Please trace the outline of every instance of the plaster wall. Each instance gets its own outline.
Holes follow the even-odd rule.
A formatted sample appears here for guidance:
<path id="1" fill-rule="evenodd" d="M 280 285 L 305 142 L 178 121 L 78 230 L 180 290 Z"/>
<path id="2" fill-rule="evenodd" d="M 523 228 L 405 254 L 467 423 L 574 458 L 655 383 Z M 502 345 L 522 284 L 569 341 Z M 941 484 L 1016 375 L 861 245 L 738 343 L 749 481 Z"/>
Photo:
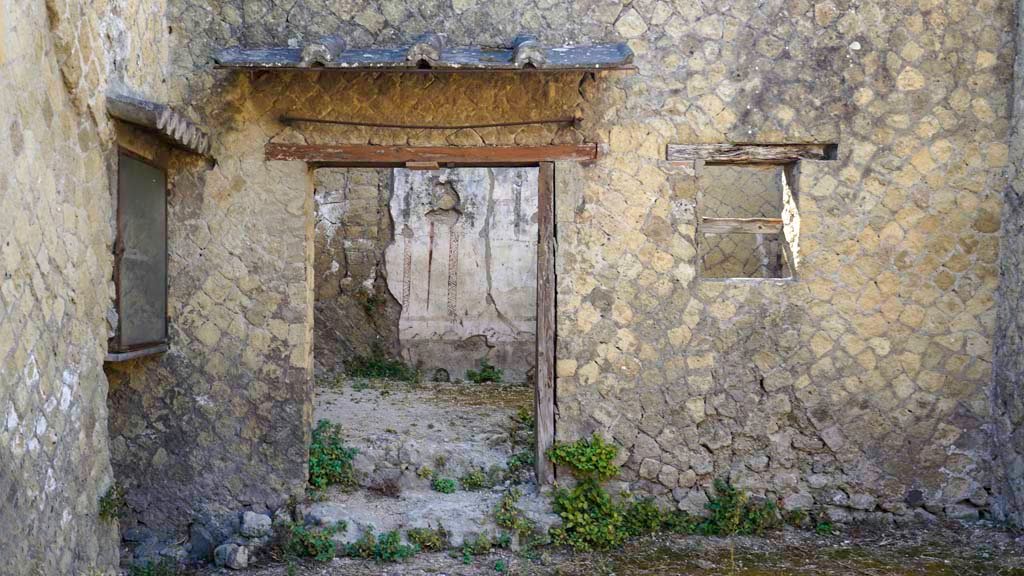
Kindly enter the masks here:
<path id="1" fill-rule="evenodd" d="M 453 379 L 465 379 L 467 370 L 478 370 L 483 360 L 503 371 L 505 380 L 525 382 L 535 363 L 538 175 L 537 168 L 461 168 L 427 172 L 397 169 L 390 205 L 397 238 L 386 250 L 389 289 L 402 305 L 399 327 L 402 355 L 411 365 L 420 366 L 428 377 L 441 369 Z"/>
<path id="2" fill-rule="evenodd" d="M 272 3 L 172 0 L 169 15 L 183 31 L 172 51 L 171 92 L 217 128 L 215 169 L 189 179 L 187 192 L 171 211 L 178 242 L 172 253 L 173 351 L 163 361 L 139 367 L 134 391 L 147 414 L 122 433 L 138 461 L 154 463 L 152 494 L 168 494 L 153 519 L 170 509 L 170 501 L 231 507 L 268 505 L 272 494 L 301 490 L 309 418 L 312 312 L 312 188 L 307 167 L 297 162 L 265 162 L 261 152 L 266 141 L 395 144 L 531 144 L 590 141 L 602 144 L 603 156 L 590 166 L 560 166 L 556 173 L 558 306 L 557 433 L 562 441 L 599 431 L 622 445 L 623 485 L 699 512 L 714 477 L 729 477 L 741 488 L 782 499 L 787 508 L 822 506 L 838 520 L 872 515 L 897 521 L 940 515 L 971 518 L 988 513 L 994 492 L 990 399 L 999 223 L 1006 183 L 1013 35 L 1012 6 L 1004 2 L 777 1 L 703 4 L 654 1 L 492 2 L 307 1 L 292 7 Z M 802 161 L 795 183 L 800 210 L 800 275 L 797 281 L 706 282 L 697 275 L 695 170 L 664 162 L 666 143 L 839 142 L 837 162 Z M 356 46 L 397 44 L 427 30 L 446 30 L 453 45 L 506 43 L 521 29 L 533 29 L 548 43 L 627 40 L 636 54 L 636 75 L 476 75 L 289 73 L 250 75 L 210 70 L 208 57 L 219 46 L 293 44 L 336 32 Z M 580 128 L 548 126 L 451 130 L 408 130 L 282 125 L 277 118 L 285 113 L 378 122 L 488 122 L 581 114 Z"/>

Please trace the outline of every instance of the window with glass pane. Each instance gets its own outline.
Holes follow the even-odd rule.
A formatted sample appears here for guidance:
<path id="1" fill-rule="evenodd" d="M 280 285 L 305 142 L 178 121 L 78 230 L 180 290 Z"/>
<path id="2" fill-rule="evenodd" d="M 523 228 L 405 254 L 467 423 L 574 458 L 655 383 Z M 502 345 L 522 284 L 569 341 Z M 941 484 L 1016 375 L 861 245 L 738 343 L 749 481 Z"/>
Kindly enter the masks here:
<path id="1" fill-rule="evenodd" d="M 167 340 L 167 234 L 166 217 L 167 207 L 166 174 L 163 169 L 122 151 L 118 160 L 118 237 L 115 246 L 117 297 L 119 325 L 110 347 L 113 352 L 140 350 L 164 344 Z"/>

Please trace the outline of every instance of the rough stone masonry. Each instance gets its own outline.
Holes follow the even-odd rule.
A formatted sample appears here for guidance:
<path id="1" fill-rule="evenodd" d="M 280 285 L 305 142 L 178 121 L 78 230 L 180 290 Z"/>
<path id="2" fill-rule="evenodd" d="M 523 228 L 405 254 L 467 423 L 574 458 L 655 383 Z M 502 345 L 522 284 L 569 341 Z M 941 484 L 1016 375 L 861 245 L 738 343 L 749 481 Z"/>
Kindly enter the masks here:
<path id="1" fill-rule="evenodd" d="M 69 0 L 3 4 L 0 31 L 0 154 L 5 166 L 0 224 L 0 418 L 0 551 L 6 571 L 68 574 L 116 564 L 114 528 L 96 520 L 97 500 L 115 477 L 127 489 L 132 515 L 120 526 L 187 533 L 239 521 L 239 512 L 272 510 L 303 489 L 311 415 L 314 214 L 312 169 L 301 162 L 268 162 L 263 153 L 266 142 L 474 145 L 598 142 L 604 154 L 590 166 L 556 166 L 558 307 L 557 434 L 564 441 L 599 431 L 623 446 L 624 484 L 685 508 L 698 510 L 714 477 L 726 476 L 751 492 L 779 497 L 788 506 L 824 506 L 834 518 L 1020 517 L 1020 187 L 1007 168 L 1020 164 L 1019 119 L 1013 116 L 1014 6 L 1010 1 L 782 0 L 707 4 L 652 0 L 402 2 L 398 0 L 159 2 Z M 170 352 L 103 369 L 113 236 L 109 160 L 115 146 L 101 97 L 109 83 L 120 83 L 184 108 L 213 132 L 213 164 L 172 156 L 170 164 Z M 706 280 L 697 274 L 696 196 L 701 172 L 665 162 L 667 143 L 839 143 L 837 161 L 801 161 L 795 186 L 800 210 L 800 262 L 795 280 Z M 326 33 L 342 35 L 352 46 L 392 46 L 429 30 L 446 30 L 451 44 L 505 44 L 522 29 L 550 44 L 626 40 L 636 54 L 637 74 L 355 74 L 284 72 L 249 75 L 213 70 L 210 55 L 223 45 L 300 45 Z M 282 125 L 283 113 L 394 123 L 492 122 L 580 114 L 580 127 L 537 126 L 451 130 Z"/>

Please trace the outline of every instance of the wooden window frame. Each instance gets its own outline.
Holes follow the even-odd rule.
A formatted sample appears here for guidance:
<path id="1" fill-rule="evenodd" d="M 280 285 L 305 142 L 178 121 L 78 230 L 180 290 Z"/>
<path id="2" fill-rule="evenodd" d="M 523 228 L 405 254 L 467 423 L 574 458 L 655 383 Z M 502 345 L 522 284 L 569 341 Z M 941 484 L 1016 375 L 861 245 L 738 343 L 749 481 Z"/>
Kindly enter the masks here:
<path id="1" fill-rule="evenodd" d="M 113 173 L 116 193 L 116 236 L 114 244 L 114 258 L 113 275 L 115 286 L 115 295 L 114 304 L 118 317 L 116 332 L 108 341 L 108 352 L 104 361 L 111 362 L 125 361 L 165 352 L 169 349 L 169 319 L 167 315 L 169 290 L 169 274 L 167 270 L 169 263 L 168 248 L 168 199 L 169 195 L 168 184 L 168 172 L 166 164 L 144 156 L 124 147 L 118 146 Z M 163 231 L 165 241 L 164 258 L 165 279 L 164 290 L 165 312 L 163 338 L 154 341 L 125 346 L 121 344 L 121 324 L 124 317 L 122 305 L 121 265 L 124 250 L 123 241 L 124 237 L 125 215 L 122 208 L 122 191 L 120 185 L 121 157 L 128 157 L 161 171 L 164 177 L 164 208 Z"/>

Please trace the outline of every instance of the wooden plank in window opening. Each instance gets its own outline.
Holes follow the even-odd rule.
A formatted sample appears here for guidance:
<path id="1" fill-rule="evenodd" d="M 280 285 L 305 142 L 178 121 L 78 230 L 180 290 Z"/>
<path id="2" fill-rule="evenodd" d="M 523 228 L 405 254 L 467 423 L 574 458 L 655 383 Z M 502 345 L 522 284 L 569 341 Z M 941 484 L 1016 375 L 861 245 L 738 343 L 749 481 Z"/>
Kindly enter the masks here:
<path id="1" fill-rule="evenodd" d="M 556 287 L 555 278 L 554 181 L 554 165 L 548 162 L 540 164 L 538 179 L 538 209 L 537 308 L 537 345 L 535 401 L 536 411 L 536 471 L 538 484 L 551 484 L 554 480 L 554 467 L 545 454 L 553 444 L 555 433 L 555 380 L 554 376 L 556 323 L 555 307 Z"/>
<path id="2" fill-rule="evenodd" d="M 769 234 L 778 233 L 782 230 L 783 222 L 781 218 L 720 218 L 702 217 L 701 222 L 701 232 L 705 233 L 722 234 L 740 233 L 755 234 Z"/>
<path id="3" fill-rule="evenodd" d="M 167 213 L 166 176 L 164 170 L 127 153 L 120 153 L 118 160 L 118 235 L 115 247 L 117 298 L 119 324 L 117 334 L 111 344 L 111 352 L 125 352 L 164 343 L 167 339 Z"/>
<path id="4" fill-rule="evenodd" d="M 702 160 L 707 163 L 729 164 L 733 163 L 786 164 L 804 159 L 811 160 L 835 160 L 837 148 L 836 144 L 782 144 L 760 145 L 725 144 L 668 144 L 667 149 L 667 161 L 684 163 Z"/>

